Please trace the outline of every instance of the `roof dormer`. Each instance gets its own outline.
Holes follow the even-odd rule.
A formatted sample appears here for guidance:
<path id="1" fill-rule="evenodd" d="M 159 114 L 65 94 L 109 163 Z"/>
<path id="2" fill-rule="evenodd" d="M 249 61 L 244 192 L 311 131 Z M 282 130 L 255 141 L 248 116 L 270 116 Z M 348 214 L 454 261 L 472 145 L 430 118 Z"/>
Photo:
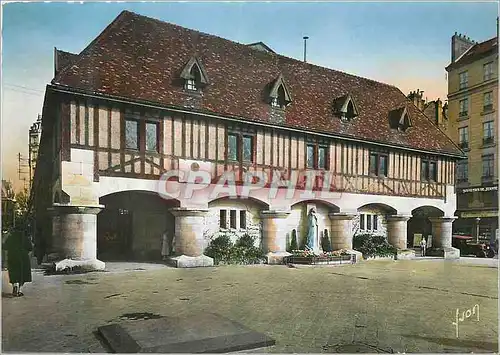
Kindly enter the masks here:
<path id="1" fill-rule="evenodd" d="M 292 97 L 289 89 L 286 84 L 282 74 L 281 73 L 277 79 L 274 82 L 271 87 L 270 91 L 269 96 L 270 103 L 272 107 L 284 109 L 287 106 L 292 102 Z"/>
<path id="2" fill-rule="evenodd" d="M 399 129 L 397 130 L 405 132 L 408 128 L 412 127 L 412 123 L 406 106 L 395 109 L 389 112 L 389 121 L 391 128 L 395 129 Z"/>
<path id="3" fill-rule="evenodd" d="M 351 95 L 347 94 L 334 100 L 334 111 L 336 115 L 340 117 L 342 121 L 349 121 L 354 118 L 358 116 L 358 110 L 356 105 Z"/>
<path id="4" fill-rule="evenodd" d="M 180 77 L 185 80 L 184 86 L 186 90 L 191 91 L 201 91 L 202 87 L 208 85 L 209 81 L 205 70 L 200 60 L 196 57 L 191 57 L 191 58 L 183 69 L 181 73 Z"/>

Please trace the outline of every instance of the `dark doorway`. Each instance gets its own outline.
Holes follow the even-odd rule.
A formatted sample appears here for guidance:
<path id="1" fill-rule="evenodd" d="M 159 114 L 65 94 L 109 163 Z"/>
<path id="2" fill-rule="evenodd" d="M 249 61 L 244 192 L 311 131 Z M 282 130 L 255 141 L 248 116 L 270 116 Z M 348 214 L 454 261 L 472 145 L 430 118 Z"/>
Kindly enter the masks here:
<path id="1" fill-rule="evenodd" d="M 175 227 L 175 219 L 169 210 L 173 207 L 179 207 L 179 201 L 170 199 L 164 199 L 152 192 L 142 191 L 123 191 L 100 197 L 100 203 L 106 206 L 98 215 L 98 259 L 105 261 L 161 261 L 162 257 L 161 253 L 163 234 L 167 233 L 170 239 L 173 238 Z"/>
<path id="2" fill-rule="evenodd" d="M 98 223 L 98 259 L 111 261 L 112 260 L 125 260 L 131 258 L 132 226 L 132 212 L 124 209 L 104 209 L 99 215 L 99 219 L 106 222 L 104 223 Z"/>

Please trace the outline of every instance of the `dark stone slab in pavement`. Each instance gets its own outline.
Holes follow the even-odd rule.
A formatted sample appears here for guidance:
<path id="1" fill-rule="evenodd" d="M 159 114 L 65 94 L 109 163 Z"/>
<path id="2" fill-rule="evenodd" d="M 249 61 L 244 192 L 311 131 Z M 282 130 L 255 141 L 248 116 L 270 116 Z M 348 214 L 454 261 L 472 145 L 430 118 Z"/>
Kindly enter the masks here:
<path id="1" fill-rule="evenodd" d="M 274 340 L 264 334 L 253 331 L 238 323 L 215 314 L 207 313 L 184 318 L 172 317 L 163 317 L 156 319 L 120 323 L 99 327 L 98 331 L 114 353 L 223 353 L 267 347 L 275 344 Z"/>

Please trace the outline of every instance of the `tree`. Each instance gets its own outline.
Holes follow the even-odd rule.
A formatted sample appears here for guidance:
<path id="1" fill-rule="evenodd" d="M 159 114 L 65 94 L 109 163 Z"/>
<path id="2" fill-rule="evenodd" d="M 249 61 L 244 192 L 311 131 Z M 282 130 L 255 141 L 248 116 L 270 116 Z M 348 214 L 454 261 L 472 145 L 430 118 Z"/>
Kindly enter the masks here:
<path id="1" fill-rule="evenodd" d="M 290 248 L 291 251 L 296 250 L 298 250 L 298 245 L 297 240 L 296 229 L 293 229 L 292 231 L 292 235 L 291 239 Z"/>

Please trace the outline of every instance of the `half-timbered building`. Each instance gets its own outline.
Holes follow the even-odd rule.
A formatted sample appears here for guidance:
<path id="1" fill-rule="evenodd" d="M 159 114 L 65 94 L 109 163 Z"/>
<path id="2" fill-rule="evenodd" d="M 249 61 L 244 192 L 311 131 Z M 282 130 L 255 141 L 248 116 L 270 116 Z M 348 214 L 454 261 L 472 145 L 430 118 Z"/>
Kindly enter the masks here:
<path id="1" fill-rule="evenodd" d="M 351 249 L 355 233 L 377 233 L 385 235 L 393 246 L 405 250 L 414 233 L 433 234 L 433 245 L 451 256 L 451 225 L 456 207 L 454 185 L 455 161 L 462 157 L 462 151 L 396 87 L 279 55 L 262 43 L 246 45 L 124 11 L 78 55 L 55 50 L 55 77 L 46 89 L 40 155 L 35 178 L 37 236 L 47 253 L 59 257 L 85 260 L 98 268 L 104 266 L 99 260 L 146 258 L 159 258 L 163 232 L 173 236 L 176 255 L 206 261 L 202 254 L 210 238 L 221 231 L 254 234 L 268 255 L 284 255 L 294 229 L 300 240 L 304 239 L 308 211 L 314 206 L 319 214 L 319 234 L 329 236 L 334 249 Z M 247 172 L 262 172 L 272 179 L 288 180 L 298 172 L 302 176 L 313 170 L 321 173 L 313 179 L 312 190 L 317 191 L 324 183 L 323 172 L 329 175 L 329 195 L 283 194 L 281 185 L 273 198 L 270 184 L 251 191 L 248 197 L 213 196 L 210 192 L 225 172 L 233 172 L 238 186 Z M 162 175 L 174 170 L 202 170 L 211 173 L 211 189 L 196 189 L 195 197 L 162 198 Z M 194 182 L 181 177 L 169 180 L 170 185 L 179 189 Z M 306 189 L 305 179 L 299 178 L 299 189 Z"/>

